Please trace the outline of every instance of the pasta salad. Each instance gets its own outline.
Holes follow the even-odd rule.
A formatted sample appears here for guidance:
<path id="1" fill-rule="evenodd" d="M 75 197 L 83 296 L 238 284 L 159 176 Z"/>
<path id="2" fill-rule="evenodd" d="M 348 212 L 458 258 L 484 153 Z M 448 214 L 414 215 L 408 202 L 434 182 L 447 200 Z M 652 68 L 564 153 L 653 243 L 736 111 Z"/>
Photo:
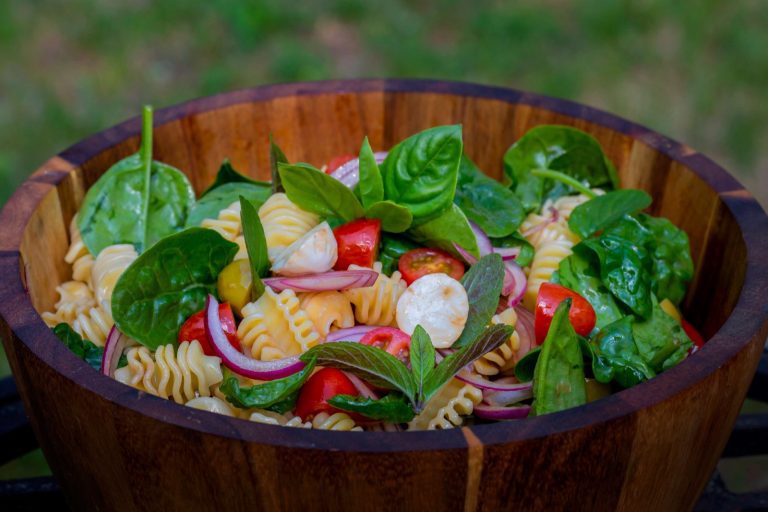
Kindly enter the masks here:
<path id="1" fill-rule="evenodd" d="M 270 139 L 271 182 L 260 182 L 239 173 L 225 159 L 214 181 L 198 198 L 184 172 L 152 159 L 152 110 L 146 107 L 140 151 L 112 165 L 88 191 L 70 227 L 70 247 L 64 259 L 72 266 L 72 279 L 57 287 L 58 301 L 42 318 L 72 351 L 106 376 L 144 392 L 198 409 L 270 425 L 348 431 L 392 431 L 454 428 L 468 422 L 517 420 L 576 407 L 647 380 L 681 362 L 704 342 L 678 310 L 694 272 L 687 235 L 668 220 L 645 213 L 652 200 L 644 191 L 619 188 L 618 174 L 594 137 L 568 126 L 546 125 L 533 128 L 512 144 L 503 157 L 504 182 L 489 178 L 464 154 L 461 125 L 433 127 L 411 136 L 386 151 L 374 152 L 366 137 L 358 154 L 338 156 L 319 169 L 307 163 L 290 163 L 275 142 Z"/>

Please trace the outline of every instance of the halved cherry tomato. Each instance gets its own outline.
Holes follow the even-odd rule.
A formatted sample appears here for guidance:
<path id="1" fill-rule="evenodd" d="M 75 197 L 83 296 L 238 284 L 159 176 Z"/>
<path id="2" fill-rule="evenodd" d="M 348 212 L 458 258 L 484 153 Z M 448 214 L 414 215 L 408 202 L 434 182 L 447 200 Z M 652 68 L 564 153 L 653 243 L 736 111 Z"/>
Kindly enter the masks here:
<path id="1" fill-rule="evenodd" d="M 179 330 L 178 338 L 178 342 L 198 340 L 205 354 L 215 356 L 216 354 L 208 337 L 205 331 L 204 324 L 204 319 L 205 309 L 194 314 L 188 318 Z M 219 306 L 219 315 L 223 329 L 231 345 L 240 352 L 241 350 L 240 340 L 237 335 L 236 325 L 231 307 L 229 303 L 221 303 Z"/>
<path id="2" fill-rule="evenodd" d="M 399 329 L 388 327 L 380 327 L 365 334 L 360 341 L 361 344 L 368 345 L 379 348 L 398 358 L 405 364 L 409 364 L 410 356 L 410 347 L 411 339 L 409 335 Z"/>
<path id="3" fill-rule="evenodd" d="M 294 413 L 305 421 L 311 420 L 317 414 L 323 412 L 333 413 L 338 412 L 344 412 L 331 406 L 326 400 L 338 395 L 349 395 L 356 396 L 360 394 L 350 379 L 342 371 L 332 368 L 323 368 L 313 374 L 305 383 L 300 390 Z"/>
<path id="4" fill-rule="evenodd" d="M 705 342 L 703 337 L 696 329 L 696 328 L 684 319 L 681 318 L 681 325 L 688 336 L 693 342 L 697 349 L 702 348 Z"/>
<path id="5" fill-rule="evenodd" d="M 569 313 L 569 319 L 577 334 L 587 337 L 594 328 L 596 321 L 596 315 L 594 310 L 587 300 L 577 293 L 565 287 L 551 283 L 542 283 L 538 293 L 535 315 L 535 335 L 537 344 L 541 344 L 545 339 L 557 306 L 565 299 L 571 297 L 573 301 Z"/>
<path id="6" fill-rule="evenodd" d="M 329 162 L 325 171 L 328 174 L 330 174 L 343 165 L 353 159 L 357 158 L 357 155 L 351 154 L 346 154 L 333 157 Z"/>
<path id="7" fill-rule="evenodd" d="M 464 265 L 457 259 L 442 250 L 430 248 L 419 248 L 409 251 L 400 257 L 398 265 L 399 270 L 408 285 L 424 275 L 436 273 L 444 273 L 457 280 L 461 279 L 464 274 Z"/>
<path id="8" fill-rule="evenodd" d="M 358 219 L 342 225 L 333 230 L 337 244 L 338 256 L 334 269 L 339 270 L 347 270 L 350 264 L 371 268 L 378 257 L 378 249 L 381 236 L 381 221 L 377 219 Z"/>

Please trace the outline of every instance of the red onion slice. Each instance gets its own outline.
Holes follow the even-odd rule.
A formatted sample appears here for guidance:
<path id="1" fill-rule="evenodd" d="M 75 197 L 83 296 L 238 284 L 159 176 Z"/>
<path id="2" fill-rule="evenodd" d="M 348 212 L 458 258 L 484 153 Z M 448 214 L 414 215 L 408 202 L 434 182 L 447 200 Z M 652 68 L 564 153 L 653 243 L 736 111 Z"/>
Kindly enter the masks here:
<path id="1" fill-rule="evenodd" d="M 345 371 L 344 373 L 350 380 L 362 397 L 374 400 L 378 400 L 378 396 L 367 384 L 354 374 Z"/>
<path id="2" fill-rule="evenodd" d="M 103 352 L 100 372 L 106 376 L 113 377 L 121 356 L 129 340 L 129 338 L 118 330 L 114 324 L 109 333 L 105 343 L 105 347 Z"/>
<path id="3" fill-rule="evenodd" d="M 516 259 L 519 255 L 521 251 L 520 247 L 503 248 L 499 248 L 493 247 L 493 252 L 500 255 L 504 261 L 512 260 Z"/>
<path id="4" fill-rule="evenodd" d="M 380 326 L 359 325 L 353 327 L 342 329 L 329 333 L 324 342 L 350 341 L 348 342 L 359 342 L 365 334 L 373 330 L 382 327 Z"/>
<path id="5" fill-rule="evenodd" d="M 379 275 L 375 270 L 361 270 L 335 271 L 297 276 L 283 277 L 273 277 L 263 279 L 264 284 L 276 291 L 281 291 L 288 289 L 301 292 L 328 291 L 342 290 L 372 286 Z"/>
<path id="6" fill-rule="evenodd" d="M 515 328 L 518 334 L 520 341 L 520 347 L 516 355 L 516 359 L 518 360 L 524 356 L 532 348 L 536 346 L 536 342 L 534 326 L 534 314 L 521 306 L 517 306 L 515 309 L 518 318 Z"/>
<path id="7" fill-rule="evenodd" d="M 502 294 L 510 297 L 508 306 L 513 307 L 520 303 L 523 297 L 527 287 L 527 279 L 523 270 L 515 261 L 509 260 L 504 262 L 505 268 L 505 276 Z"/>
<path id="8" fill-rule="evenodd" d="M 504 391 L 483 391 L 483 400 L 490 405 L 495 406 L 508 406 L 533 397 L 532 382 L 517 385 L 520 389 Z"/>
<path id="9" fill-rule="evenodd" d="M 493 247 L 491 241 L 487 235 L 477 224 L 470 220 L 469 224 L 475 236 L 477 244 L 480 257 L 484 256 L 493 252 Z"/>
<path id="10" fill-rule="evenodd" d="M 455 249 L 464 260 L 465 260 L 466 264 L 470 266 L 475 264 L 479 260 L 475 256 L 471 254 L 465 249 L 460 245 L 455 242 L 452 242 Z"/>
<path id="11" fill-rule="evenodd" d="M 218 303 L 212 295 L 208 295 L 206 306 L 205 320 L 204 324 L 206 333 L 213 346 L 214 350 L 222 360 L 225 366 L 240 375 L 248 378 L 262 380 L 274 380 L 294 374 L 304 368 L 305 364 L 295 356 L 273 361 L 261 361 L 248 357 L 233 347 L 229 342 L 223 330 L 218 311 Z"/>
<path id="12" fill-rule="evenodd" d="M 518 392 L 531 388 L 531 383 L 519 383 L 497 382 L 491 381 L 473 372 L 468 371 L 465 369 L 454 376 L 458 379 L 484 391 L 495 392 Z"/>
<path id="13" fill-rule="evenodd" d="M 481 403 L 475 406 L 473 412 L 476 417 L 492 420 L 505 420 L 524 419 L 529 415 L 531 407 L 526 405 L 526 406 L 505 407 L 493 406 Z"/>
<path id="14" fill-rule="evenodd" d="M 330 174 L 330 176 L 338 180 L 352 190 L 359 182 L 359 158 L 355 158 L 344 163 Z M 377 164 L 381 164 L 387 156 L 387 152 L 377 152 L 373 154 Z"/>

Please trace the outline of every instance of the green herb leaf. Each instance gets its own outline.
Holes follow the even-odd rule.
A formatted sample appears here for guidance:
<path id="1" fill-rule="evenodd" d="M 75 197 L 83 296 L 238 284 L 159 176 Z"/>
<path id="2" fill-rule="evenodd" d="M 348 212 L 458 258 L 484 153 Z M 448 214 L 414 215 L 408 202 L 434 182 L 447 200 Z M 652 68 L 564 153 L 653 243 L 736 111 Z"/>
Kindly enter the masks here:
<path id="1" fill-rule="evenodd" d="M 242 409 L 255 408 L 266 409 L 278 405 L 279 412 L 285 412 L 279 404 L 291 401 L 304 383 L 313 372 L 315 365 L 315 360 L 309 359 L 306 366 L 300 371 L 290 376 L 245 388 L 241 387 L 239 379 L 232 372 L 225 368 L 223 381 L 220 387 L 221 392 L 226 396 L 227 400 L 235 406 Z"/>
<path id="2" fill-rule="evenodd" d="M 424 397 L 424 386 L 427 379 L 433 370 L 435 365 L 435 350 L 429 335 L 420 325 L 417 325 L 411 337 L 410 354 L 411 369 L 416 385 L 416 390 L 417 404 L 422 404 L 425 402 Z"/>
<path id="3" fill-rule="evenodd" d="M 334 178 L 308 164 L 300 163 L 291 165 L 280 163 L 278 167 L 283 186 L 289 199 L 302 209 L 326 217 L 338 217 L 348 222 L 363 217 L 365 213 L 359 201 L 351 190 Z"/>
<path id="4" fill-rule="evenodd" d="M 241 217 L 242 229 L 250 264 L 252 281 L 252 300 L 255 301 L 264 293 L 265 287 L 260 278 L 268 274 L 270 267 L 270 263 L 268 257 L 267 244 L 263 227 L 259 217 L 257 208 L 245 198 L 240 196 L 241 212 Z"/>
<path id="5" fill-rule="evenodd" d="M 509 248 L 520 247 L 520 254 L 515 258 L 515 262 L 521 267 L 525 267 L 531 264 L 535 252 L 533 247 L 518 231 L 508 236 L 501 238 L 491 238 L 492 247 Z"/>
<path id="6" fill-rule="evenodd" d="M 386 232 L 395 233 L 400 233 L 406 231 L 411 225 L 413 219 L 410 210 L 391 201 L 380 201 L 370 206 L 365 213 L 366 218 L 381 220 L 381 229 Z"/>
<path id="7" fill-rule="evenodd" d="M 59 323 L 52 329 L 55 335 L 76 355 L 87 363 L 96 370 L 100 370 L 103 356 L 103 347 L 99 347 L 90 341 L 84 339 L 66 323 Z"/>
<path id="8" fill-rule="evenodd" d="M 578 206 L 574 209 L 568 221 L 569 228 L 583 239 L 589 238 L 593 234 L 602 230 L 624 216 L 641 210 L 648 207 L 652 201 L 651 197 L 644 191 L 633 189 L 623 189 L 609 192 L 601 196 L 597 196 Z"/>
<path id="9" fill-rule="evenodd" d="M 594 376 L 599 382 L 608 383 L 614 381 L 623 388 L 628 388 L 654 377 L 655 373 L 639 355 L 633 335 L 633 317 L 628 315 L 604 327 L 591 342 L 595 355 L 592 364 Z"/>
<path id="10" fill-rule="evenodd" d="M 379 260 L 382 264 L 382 271 L 386 276 L 391 276 L 393 271 L 398 269 L 399 258 L 408 251 L 418 248 L 420 246 L 406 238 L 384 233 L 382 235 L 379 250 Z"/>
<path id="11" fill-rule="evenodd" d="M 533 380 L 536 364 L 541 353 L 541 346 L 539 346 L 534 348 L 524 355 L 515 365 L 514 370 L 515 377 L 521 382 L 528 382 Z"/>
<path id="12" fill-rule="evenodd" d="M 213 191 L 225 185 L 240 184 L 254 185 L 259 188 L 271 189 L 271 183 L 254 180 L 236 171 L 227 158 L 222 162 L 214 182 L 202 193 L 201 198 L 206 196 Z M 237 199 L 235 198 L 230 203 Z"/>
<path id="13" fill-rule="evenodd" d="M 497 309 L 502 290 L 504 275 L 504 264 L 500 255 L 494 253 L 483 257 L 470 267 L 469 271 L 462 277 L 461 282 L 467 293 L 469 305 L 468 317 L 464 329 L 457 341 L 453 344 L 451 348 L 460 348 L 475 340 L 490 322 Z"/>
<path id="14" fill-rule="evenodd" d="M 419 223 L 435 217 L 446 211 L 452 204 L 456 187 L 459 163 L 463 149 L 461 125 L 438 126 L 425 130 L 406 139 L 392 148 L 380 166 L 384 185 L 384 197 L 409 209 L 415 221 Z"/>
<path id="15" fill-rule="evenodd" d="M 415 415 L 414 410 L 412 406 L 405 396 L 400 393 L 393 392 L 380 399 L 376 400 L 359 396 L 341 395 L 337 395 L 328 399 L 328 403 L 334 407 L 344 410 L 354 412 L 375 420 L 399 423 L 405 423 L 413 419 Z"/>
<path id="16" fill-rule="evenodd" d="M 204 219 L 216 218 L 221 211 L 236 201 L 242 196 L 246 198 L 258 208 L 271 196 L 271 187 L 268 185 L 260 185 L 242 182 L 230 182 L 219 186 L 214 189 L 209 191 L 195 203 L 187 219 L 186 227 L 193 227 L 200 226 Z"/>
<path id="17" fill-rule="evenodd" d="M 646 320 L 635 321 L 633 325 L 633 334 L 636 346 L 641 357 L 657 373 L 668 369 L 685 359 L 693 344 L 679 323 L 673 318 L 663 311 L 654 296 L 651 316 Z"/>
<path id="18" fill-rule="evenodd" d="M 283 152 L 274 141 L 271 132 L 269 136 L 270 144 L 270 164 L 272 183 L 272 194 L 283 192 L 285 191 L 282 184 L 278 168 L 280 163 L 289 164 L 288 160 Z"/>
<path id="19" fill-rule="evenodd" d="M 238 246 L 226 240 L 214 230 L 203 228 L 189 228 L 181 232 L 162 239 L 136 259 L 121 276 L 115 287 L 112 298 L 112 312 L 116 324 L 122 332 L 153 350 L 164 344 L 176 344 L 177 331 L 186 319 L 203 308 L 208 294 L 216 294 L 217 277 L 223 268 L 231 262 L 238 250 Z"/>
<path id="20" fill-rule="evenodd" d="M 366 209 L 370 209 L 372 205 L 384 200 L 383 180 L 373 151 L 370 145 L 367 137 L 365 137 L 362 144 L 359 155 L 359 191 L 363 207 Z M 407 227 L 401 230 L 404 231 Z"/>
<path id="21" fill-rule="evenodd" d="M 441 249 L 457 256 L 459 255 L 455 248 L 454 243 L 459 245 L 472 255 L 479 257 L 479 252 L 475 236 L 465 215 L 457 205 L 453 204 L 448 210 L 439 216 L 418 226 L 411 227 L 406 234 L 415 241 L 431 247 Z"/>
<path id="22" fill-rule="evenodd" d="M 351 372 L 375 386 L 387 389 L 397 390 L 403 393 L 410 401 L 415 402 L 416 386 L 413 377 L 406 366 L 398 359 L 385 351 L 374 347 L 352 342 L 335 342 L 315 346 L 300 356 L 301 360 L 306 362 L 313 358 L 317 358 L 317 363 L 322 366 L 335 368 Z"/>

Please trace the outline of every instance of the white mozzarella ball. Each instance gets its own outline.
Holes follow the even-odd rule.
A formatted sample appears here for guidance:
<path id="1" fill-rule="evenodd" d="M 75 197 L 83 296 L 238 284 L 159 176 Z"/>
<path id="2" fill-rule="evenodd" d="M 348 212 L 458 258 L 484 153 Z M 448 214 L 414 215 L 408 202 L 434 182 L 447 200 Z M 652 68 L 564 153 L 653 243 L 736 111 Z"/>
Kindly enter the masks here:
<path id="1" fill-rule="evenodd" d="M 272 267 L 274 273 L 287 276 L 326 272 L 332 269 L 337 260 L 337 244 L 333 232 L 327 222 L 323 222 L 304 235 L 298 240 L 287 247 L 277 256 Z"/>

